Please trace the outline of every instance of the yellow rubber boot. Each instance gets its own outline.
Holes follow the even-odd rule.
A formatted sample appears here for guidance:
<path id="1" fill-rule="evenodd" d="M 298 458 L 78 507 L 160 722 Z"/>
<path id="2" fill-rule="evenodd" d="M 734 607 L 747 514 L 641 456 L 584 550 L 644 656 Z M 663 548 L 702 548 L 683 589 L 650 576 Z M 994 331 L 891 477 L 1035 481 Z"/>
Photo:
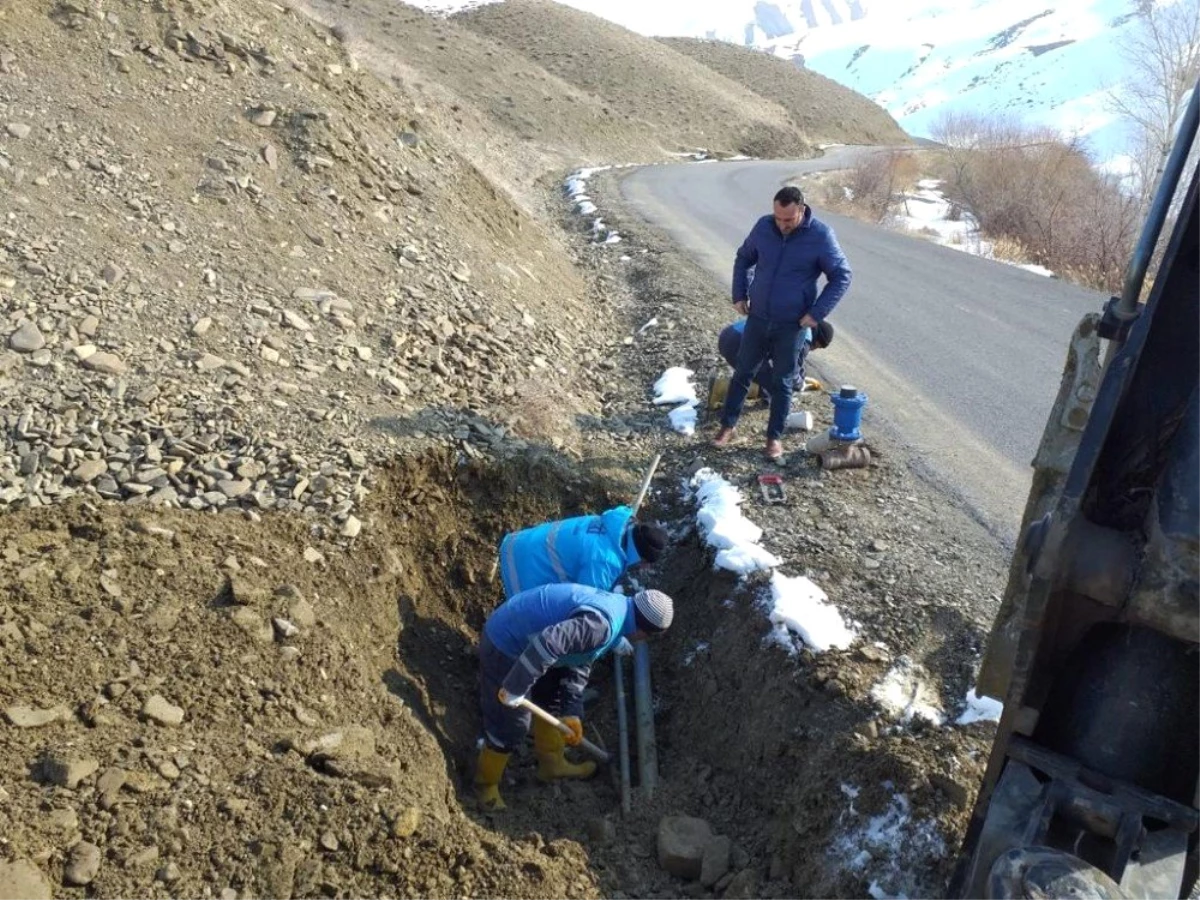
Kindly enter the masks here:
<path id="1" fill-rule="evenodd" d="M 568 778 L 583 779 L 591 777 L 596 772 L 596 763 L 589 761 L 577 764 L 569 762 L 565 757 L 565 744 L 564 735 L 553 726 L 539 719 L 534 719 L 532 729 L 535 752 L 538 762 L 537 776 L 542 782 Z"/>
<path id="2" fill-rule="evenodd" d="M 496 751 L 484 745 L 479 754 L 474 781 L 477 799 L 483 809 L 491 811 L 499 811 L 507 808 L 499 792 L 499 785 L 510 755 Z"/>

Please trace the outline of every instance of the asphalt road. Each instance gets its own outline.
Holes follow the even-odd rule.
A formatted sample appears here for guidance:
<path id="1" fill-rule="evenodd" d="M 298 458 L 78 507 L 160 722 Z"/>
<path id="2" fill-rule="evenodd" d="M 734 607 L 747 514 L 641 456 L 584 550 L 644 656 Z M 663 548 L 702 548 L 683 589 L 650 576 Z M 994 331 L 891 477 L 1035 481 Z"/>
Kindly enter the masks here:
<path id="1" fill-rule="evenodd" d="M 1070 335 L 1083 314 L 1101 309 L 1105 296 L 1069 284 L 817 209 L 815 213 L 833 227 L 854 269 L 852 288 L 830 318 L 837 331 L 832 347 L 809 357 L 813 367 L 833 383 L 852 383 L 871 396 L 865 424 L 899 437 L 912 452 L 917 466 L 970 508 L 1003 541 L 1014 540 L 1030 484 L 1030 465 L 1056 393 Z M 785 181 L 801 173 L 845 167 L 862 149 L 840 148 L 819 159 L 790 162 L 735 162 L 655 166 L 634 170 L 620 182 L 624 198 L 638 214 L 664 231 L 728 290 L 734 252 L 757 217 L 770 212 L 772 195 Z"/>

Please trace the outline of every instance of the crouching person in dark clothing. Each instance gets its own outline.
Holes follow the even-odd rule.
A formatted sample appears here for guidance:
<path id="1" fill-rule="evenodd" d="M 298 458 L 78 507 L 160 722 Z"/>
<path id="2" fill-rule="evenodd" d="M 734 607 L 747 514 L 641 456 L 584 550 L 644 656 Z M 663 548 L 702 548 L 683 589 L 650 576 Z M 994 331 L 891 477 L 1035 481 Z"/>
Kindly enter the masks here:
<path id="1" fill-rule="evenodd" d="M 804 387 L 807 355 L 813 350 L 828 348 L 833 339 L 834 329 L 829 321 L 820 321 L 815 327 L 803 329 L 796 357 L 795 373 L 792 379 L 794 393 L 800 393 Z M 740 319 L 723 328 L 718 337 L 718 349 L 720 354 L 735 371 L 747 319 Z M 757 395 L 767 400 L 774 376 L 772 360 L 763 361 L 756 372 L 747 399 L 754 399 Z"/>
<path id="2" fill-rule="evenodd" d="M 673 617 L 673 600 L 661 591 L 646 590 L 629 597 L 578 584 L 552 584 L 518 593 L 497 608 L 487 620 L 480 640 L 481 698 L 484 739 L 475 774 L 476 795 L 484 809 L 505 809 L 498 787 L 509 757 L 530 730 L 530 712 L 519 704 L 527 698 L 562 720 L 574 732 L 569 737 L 541 720 L 534 719 L 532 730 L 540 780 L 589 777 L 595 772 L 595 762 L 571 763 L 565 758 L 565 746 L 576 746 L 582 738 L 582 695 L 590 676 L 591 666 L 609 651 L 668 629 Z"/>

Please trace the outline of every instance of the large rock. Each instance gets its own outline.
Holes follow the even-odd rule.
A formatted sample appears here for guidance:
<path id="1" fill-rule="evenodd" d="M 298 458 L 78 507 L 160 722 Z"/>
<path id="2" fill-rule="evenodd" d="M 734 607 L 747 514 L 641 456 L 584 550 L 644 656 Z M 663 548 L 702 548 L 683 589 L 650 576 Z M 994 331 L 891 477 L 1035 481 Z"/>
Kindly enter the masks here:
<path id="1" fill-rule="evenodd" d="M 723 896 L 729 900 L 751 900 L 759 895 L 759 874 L 753 869 L 747 868 L 734 875 L 726 887 Z"/>
<path id="2" fill-rule="evenodd" d="M 706 887 L 713 887 L 730 869 L 732 844 L 730 838 L 723 836 L 717 836 L 712 839 L 705 848 L 702 859 L 700 878 L 701 884 Z"/>
<path id="3" fill-rule="evenodd" d="M 70 848 L 64 869 L 64 881 L 67 885 L 76 886 L 88 885 L 97 875 L 101 862 L 101 851 L 99 847 L 92 843 L 80 841 Z"/>
<path id="4" fill-rule="evenodd" d="M 73 790 L 84 780 L 96 772 L 99 767 L 98 760 L 75 756 L 70 754 L 54 752 L 47 755 L 41 762 L 42 778 L 47 782 Z"/>
<path id="5" fill-rule="evenodd" d="M 46 340 L 35 323 L 25 319 L 11 335 L 9 341 L 11 348 L 19 352 L 30 353 L 42 349 L 46 344 Z"/>
<path id="6" fill-rule="evenodd" d="M 45 709 L 19 705 L 15 705 L 4 709 L 5 716 L 12 725 L 22 728 L 30 728 L 41 727 L 56 721 L 71 719 L 71 710 L 65 704 Z"/>
<path id="7" fill-rule="evenodd" d="M 82 361 L 83 366 L 87 369 L 105 374 L 118 375 L 127 372 L 127 367 L 123 360 L 114 354 L 99 351 L 92 354 Z"/>
<path id="8" fill-rule="evenodd" d="M 705 851 L 714 836 L 710 824 L 704 820 L 687 816 L 667 816 L 660 820 L 657 838 L 657 854 L 659 865 L 670 874 L 686 880 L 700 879 Z"/>
<path id="9" fill-rule="evenodd" d="M 185 716 L 185 711 L 181 708 L 170 703 L 160 695 L 156 694 L 148 698 L 143 705 L 142 714 L 146 718 L 166 726 L 177 726 L 181 724 Z"/>
<path id="10" fill-rule="evenodd" d="M 52 896 L 52 888 L 38 867 L 27 860 L 19 859 L 9 863 L 0 862 L 0 900 L 49 900 Z"/>

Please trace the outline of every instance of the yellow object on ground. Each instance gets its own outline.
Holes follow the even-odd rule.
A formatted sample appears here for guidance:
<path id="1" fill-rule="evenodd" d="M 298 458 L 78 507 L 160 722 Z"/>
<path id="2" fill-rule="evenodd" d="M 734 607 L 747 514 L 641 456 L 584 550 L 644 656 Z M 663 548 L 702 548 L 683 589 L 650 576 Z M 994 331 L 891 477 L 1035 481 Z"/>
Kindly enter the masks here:
<path id="1" fill-rule="evenodd" d="M 567 778 L 582 779 L 591 777 L 596 772 L 596 763 L 589 761 L 577 764 L 569 762 L 565 757 L 565 736 L 553 726 L 539 719 L 534 719 L 532 725 L 533 741 L 538 764 L 537 777 L 544 782 Z"/>
<path id="2" fill-rule="evenodd" d="M 505 810 L 506 806 L 499 792 L 499 785 L 510 755 L 493 750 L 485 746 L 480 751 L 474 780 L 477 799 L 484 809 L 494 811 Z"/>
<path id="3" fill-rule="evenodd" d="M 728 374 L 721 374 L 710 377 L 707 409 L 719 409 L 724 405 L 732 377 Z M 755 400 L 759 397 L 760 388 L 757 383 L 753 382 L 747 395 L 747 400 Z"/>

